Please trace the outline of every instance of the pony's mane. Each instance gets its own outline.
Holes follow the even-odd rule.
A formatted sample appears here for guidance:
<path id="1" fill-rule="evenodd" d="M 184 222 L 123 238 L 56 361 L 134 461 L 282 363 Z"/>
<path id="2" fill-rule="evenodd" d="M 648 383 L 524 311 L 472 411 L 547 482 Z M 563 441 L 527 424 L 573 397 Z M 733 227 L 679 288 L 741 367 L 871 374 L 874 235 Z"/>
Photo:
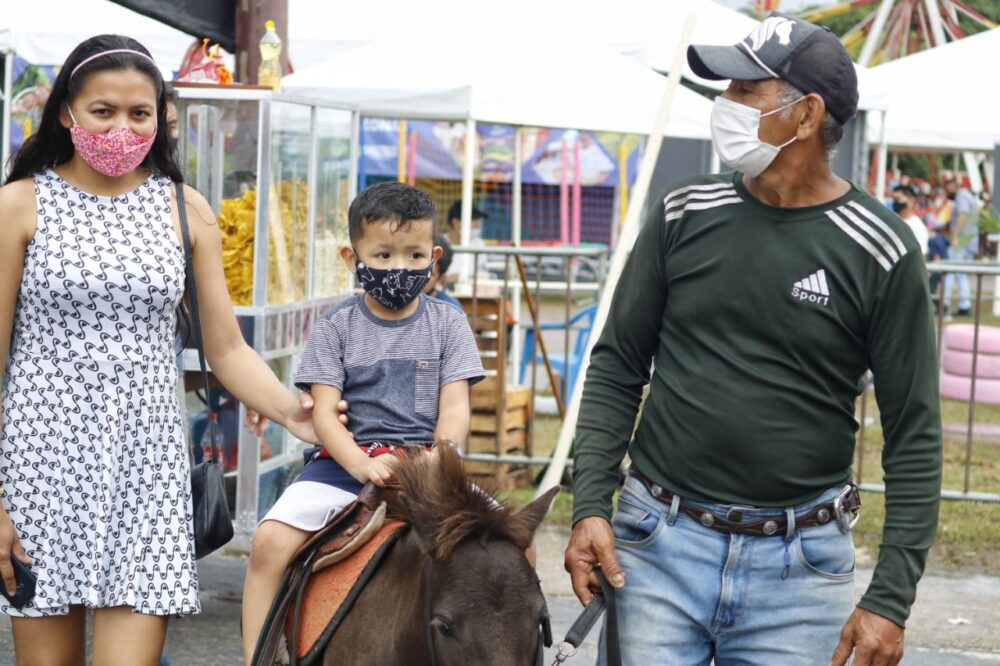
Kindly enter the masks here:
<path id="1" fill-rule="evenodd" d="M 425 549 L 432 558 L 439 560 L 447 558 L 461 542 L 471 539 L 486 540 L 507 539 L 524 551 L 532 541 L 534 526 L 528 518 L 473 484 L 463 468 L 458 454 L 451 447 L 441 446 L 436 449 L 437 456 L 421 454 L 403 456 L 395 463 L 394 474 L 400 486 L 400 492 L 387 496 L 389 517 L 408 522 L 419 533 Z"/>

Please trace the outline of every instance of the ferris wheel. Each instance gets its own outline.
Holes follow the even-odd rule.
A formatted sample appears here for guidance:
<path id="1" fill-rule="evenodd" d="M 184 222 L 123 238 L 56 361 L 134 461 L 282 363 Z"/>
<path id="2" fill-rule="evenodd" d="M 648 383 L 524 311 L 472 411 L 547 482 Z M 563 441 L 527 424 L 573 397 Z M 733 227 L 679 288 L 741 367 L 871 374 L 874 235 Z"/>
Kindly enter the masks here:
<path id="1" fill-rule="evenodd" d="M 967 36 L 959 22 L 960 15 L 985 28 L 995 28 L 997 24 L 958 0 L 853 0 L 806 13 L 802 18 L 812 22 L 845 13 L 853 9 L 878 3 L 879 7 L 841 36 L 842 42 L 850 51 L 862 44 L 857 63 L 864 66 L 873 66 L 926 48 L 930 48 Z"/>

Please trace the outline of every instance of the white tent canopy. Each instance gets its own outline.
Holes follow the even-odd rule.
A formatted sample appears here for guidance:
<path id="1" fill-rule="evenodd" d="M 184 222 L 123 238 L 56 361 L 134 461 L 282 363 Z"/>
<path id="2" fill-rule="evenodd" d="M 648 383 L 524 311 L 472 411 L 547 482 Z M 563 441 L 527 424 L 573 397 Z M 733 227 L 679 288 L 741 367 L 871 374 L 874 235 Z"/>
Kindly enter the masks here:
<path id="1" fill-rule="evenodd" d="M 501 14 L 484 11 L 485 5 L 444 0 L 421 3 L 404 2 L 331 4 L 318 0 L 289 0 L 290 57 L 299 72 L 318 63 L 322 58 L 339 55 L 374 39 L 395 39 L 407 44 L 415 51 L 424 48 L 430 40 L 443 40 L 455 60 L 467 54 L 458 44 L 463 42 L 462 35 L 474 35 L 472 54 L 484 49 L 515 51 L 552 39 L 585 44 L 604 45 L 648 67 L 663 72 L 669 71 L 686 15 L 692 11 L 698 18 L 692 39 L 695 44 L 729 45 L 739 42 L 755 28 L 758 21 L 712 0 L 675 0 L 653 3 L 643 0 L 619 0 L 611 6 L 604 0 L 510 0 Z M 867 69 L 857 66 L 862 109 L 884 109 L 878 89 L 867 84 Z M 698 78 L 684 61 L 684 77 L 689 80 L 718 91 L 729 83 Z M 522 17 L 530 17 L 530 26 L 547 31 L 530 39 L 524 36 L 526 22 Z M 434 35 L 428 38 L 426 30 L 413 32 L 413 25 L 429 26 Z M 393 22 L 384 21 L 386 15 L 394 16 Z"/>
<path id="2" fill-rule="evenodd" d="M 178 68 L 184 53 L 194 38 L 155 20 L 146 17 L 107 0 L 46 0 L 42 3 L 22 2 L 6 2 L 0 16 L 0 52 L 14 52 L 32 64 L 51 65 L 61 64 L 75 47 L 85 39 L 100 34 L 114 33 L 131 36 L 148 48 L 163 71 L 172 71 Z"/>
<path id="3" fill-rule="evenodd" d="M 681 34 L 685 17 L 690 11 L 698 17 L 691 40 L 693 44 L 732 45 L 744 38 L 759 25 L 756 20 L 711 0 L 672 0 L 668 2 L 649 2 L 645 0 L 617 0 L 611 9 L 604 0 L 558 0 L 554 3 L 545 3 L 549 11 L 563 13 L 577 36 L 604 43 L 650 67 L 662 72 L 669 72 Z M 709 87 L 720 89 L 726 87 L 723 82 L 702 79 L 694 74 L 685 60 L 682 74 L 687 79 Z"/>
<path id="4" fill-rule="evenodd" d="M 882 91 L 886 99 L 886 144 L 897 148 L 993 151 L 996 143 L 1000 142 L 1000 89 L 991 81 L 989 69 L 995 67 L 1000 49 L 1000 29 L 992 29 L 936 48 L 916 53 L 868 70 L 869 85 Z M 878 143 L 877 128 L 869 124 L 869 142 Z M 934 83 L 946 82 L 943 87 Z"/>
<path id="5" fill-rule="evenodd" d="M 604 0 L 508 0 L 501 13 L 492 5 L 451 0 L 431 0 L 421 3 L 393 0 L 377 3 L 330 3 L 325 0 L 289 0 L 290 58 L 299 70 L 312 66 L 322 58 L 337 55 L 347 49 L 379 38 L 393 38 L 410 43 L 415 51 L 428 43 L 427 29 L 448 43 L 466 34 L 476 37 L 475 49 L 517 50 L 526 47 L 522 32 L 527 24 L 545 32 L 540 38 L 606 45 L 648 66 L 664 71 L 669 69 L 687 12 L 695 12 L 698 16 L 692 43 L 733 44 L 747 35 L 757 25 L 755 20 L 711 0 L 674 0 L 653 3 L 646 0 L 620 0 L 610 5 Z M 692 80 L 709 83 L 699 79 L 685 65 L 685 75 Z"/>
<path id="6" fill-rule="evenodd" d="M 388 38 L 376 40 L 283 79 L 283 88 L 288 94 L 357 110 L 371 116 L 472 120 L 526 126 L 555 127 L 634 133 L 648 133 L 666 82 L 663 76 L 609 49 L 579 41 L 560 41 L 555 34 L 544 39 L 521 36 L 502 50 L 482 44 L 476 35 L 443 37 L 426 35 L 418 42 Z M 707 140 L 711 102 L 683 87 L 678 93 L 666 135 Z"/>

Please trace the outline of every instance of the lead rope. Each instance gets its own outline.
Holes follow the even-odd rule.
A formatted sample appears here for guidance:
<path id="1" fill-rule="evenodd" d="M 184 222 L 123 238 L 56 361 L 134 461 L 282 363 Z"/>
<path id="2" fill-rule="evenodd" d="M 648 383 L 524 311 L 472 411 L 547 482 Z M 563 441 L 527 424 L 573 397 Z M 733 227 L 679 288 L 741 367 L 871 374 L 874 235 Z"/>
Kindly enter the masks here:
<path id="1" fill-rule="evenodd" d="M 552 666 L 559 666 L 575 655 L 578 649 L 602 613 L 607 612 L 604 646 L 607 666 L 621 666 L 620 641 L 619 639 L 615 591 L 603 574 L 599 567 L 594 570 L 601 586 L 601 592 L 595 595 L 570 628 L 558 647 L 558 651 Z"/>

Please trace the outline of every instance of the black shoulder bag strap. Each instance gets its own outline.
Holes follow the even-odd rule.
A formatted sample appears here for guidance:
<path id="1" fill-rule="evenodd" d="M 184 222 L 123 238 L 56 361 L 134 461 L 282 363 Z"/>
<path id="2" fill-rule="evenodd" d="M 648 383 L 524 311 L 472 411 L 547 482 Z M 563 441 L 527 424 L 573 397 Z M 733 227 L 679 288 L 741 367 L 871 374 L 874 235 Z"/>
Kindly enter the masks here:
<path id="1" fill-rule="evenodd" d="M 208 426 L 211 445 L 213 463 L 218 460 L 218 453 L 216 443 L 215 420 L 210 417 L 212 413 L 209 394 L 209 384 L 201 326 L 195 273 L 193 265 L 193 253 L 190 238 L 184 194 L 184 183 L 176 183 L 176 198 L 184 248 L 185 262 L 185 285 L 190 307 L 192 323 L 192 334 L 199 358 L 200 370 L 205 391 L 205 400 L 209 408 L 210 416 Z"/>

